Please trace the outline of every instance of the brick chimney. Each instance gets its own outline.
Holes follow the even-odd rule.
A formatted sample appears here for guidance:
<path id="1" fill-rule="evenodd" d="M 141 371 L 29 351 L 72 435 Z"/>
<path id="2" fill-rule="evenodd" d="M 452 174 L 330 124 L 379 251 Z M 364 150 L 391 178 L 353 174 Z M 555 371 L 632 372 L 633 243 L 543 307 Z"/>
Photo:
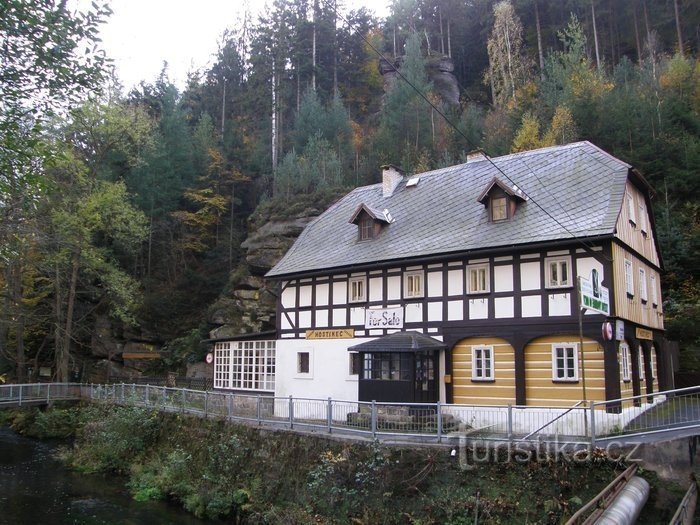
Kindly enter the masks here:
<path id="1" fill-rule="evenodd" d="M 403 179 L 404 173 L 402 169 L 390 164 L 381 166 L 382 172 L 382 189 L 384 197 L 390 197 Z"/>

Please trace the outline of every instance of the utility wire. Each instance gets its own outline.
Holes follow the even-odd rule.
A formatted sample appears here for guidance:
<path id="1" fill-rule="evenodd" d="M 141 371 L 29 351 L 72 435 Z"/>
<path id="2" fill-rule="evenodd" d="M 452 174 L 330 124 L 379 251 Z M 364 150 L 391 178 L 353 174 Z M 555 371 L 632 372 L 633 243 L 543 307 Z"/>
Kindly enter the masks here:
<path id="1" fill-rule="evenodd" d="M 357 29 L 338 11 L 337 6 L 333 5 L 327 0 L 321 0 L 321 2 L 334 11 L 337 17 L 344 21 L 347 26 L 364 41 L 373 52 L 381 59 L 390 64 L 394 72 L 407 84 L 435 111 L 443 118 L 445 122 L 457 132 L 465 141 L 472 150 L 478 149 L 476 145 L 472 143 L 465 133 L 455 125 L 449 117 L 434 104 L 430 101 L 428 97 L 403 75 L 399 69 L 390 61 L 372 44 L 368 38 Z M 584 239 L 574 233 L 534 199 L 521 189 L 521 190 L 529 200 L 575 240 L 584 246 L 587 250 L 592 251 L 594 245 L 585 241 Z M 514 186 L 520 188 L 492 159 L 483 149 L 485 158 L 500 174 Z M 603 254 L 604 259 L 611 261 L 611 259 Z"/>

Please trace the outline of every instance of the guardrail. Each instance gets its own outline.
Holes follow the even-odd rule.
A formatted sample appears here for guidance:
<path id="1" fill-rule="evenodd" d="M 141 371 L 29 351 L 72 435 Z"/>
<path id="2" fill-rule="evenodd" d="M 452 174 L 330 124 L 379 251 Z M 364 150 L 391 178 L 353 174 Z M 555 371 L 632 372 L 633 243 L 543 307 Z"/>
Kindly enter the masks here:
<path id="1" fill-rule="evenodd" d="M 697 481 L 693 479 L 681 502 L 669 524 L 670 525 L 689 525 L 694 522 L 694 518 L 698 495 Z"/>
<path id="2" fill-rule="evenodd" d="M 570 407 L 458 405 L 438 403 L 428 404 L 405 404 L 267 396 L 220 391 L 207 391 L 142 384 L 117 384 L 99 385 L 46 383 L 44 384 L 0 385 L 0 406 L 19 406 L 71 399 L 85 399 L 156 408 L 164 411 L 187 413 L 204 417 L 217 417 L 279 428 L 289 428 L 334 433 L 347 433 L 387 439 L 439 442 L 466 437 L 473 439 L 514 442 L 562 442 L 591 446 L 613 439 L 622 440 L 653 434 L 655 439 L 660 439 L 664 433 L 681 431 L 700 434 L 700 394 L 693 388 L 657 393 L 652 396 L 639 396 Z"/>

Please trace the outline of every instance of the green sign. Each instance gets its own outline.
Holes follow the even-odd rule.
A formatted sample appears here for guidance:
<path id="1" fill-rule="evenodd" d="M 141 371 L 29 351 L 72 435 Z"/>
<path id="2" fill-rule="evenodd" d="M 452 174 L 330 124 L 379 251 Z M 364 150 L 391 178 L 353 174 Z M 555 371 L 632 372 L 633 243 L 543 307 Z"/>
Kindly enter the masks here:
<path id="1" fill-rule="evenodd" d="M 604 315 L 610 315 L 609 294 L 609 290 L 599 284 L 599 278 L 597 270 L 593 269 L 591 273 L 591 278 L 589 279 L 579 276 L 579 297 L 580 307 L 586 309 L 593 310 Z"/>

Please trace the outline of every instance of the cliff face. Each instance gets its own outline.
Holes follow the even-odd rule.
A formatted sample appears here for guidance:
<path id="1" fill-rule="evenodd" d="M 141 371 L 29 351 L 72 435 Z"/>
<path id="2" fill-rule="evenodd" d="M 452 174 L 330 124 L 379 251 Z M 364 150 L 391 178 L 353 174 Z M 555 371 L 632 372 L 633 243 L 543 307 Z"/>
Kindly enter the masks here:
<path id="1" fill-rule="evenodd" d="M 277 291 L 277 282 L 264 280 L 264 276 L 284 255 L 308 223 L 317 217 L 333 202 L 346 192 L 342 191 L 310 196 L 299 196 L 289 200 L 268 202 L 261 204 L 249 220 L 248 237 L 241 245 L 245 252 L 245 256 L 231 275 L 225 289 L 218 299 L 210 308 L 208 314 L 208 322 L 217 327 L 210 331 L 210 338 L 222 338 L 266 331 L 275 329 L 275 322 Z"/>
<path id="2" fill-rule="evenodd" d="M 427 58 L 426 67 L 426 74 L 437 92 L 445 103 L 451 106 L 459 106 L 459 86 L 456 78 L 453 73 L 454 69 L 454 63 L 452 59 L 446 56 L 432 56 Z M 387 93 L 396 81 L 398 77 L 397 70 L 400 70 L 403 62 L 403 57 L 396 57 L 393 62 L 380 58 L 379 69 L 384 82 L 384 92 Z"/>

